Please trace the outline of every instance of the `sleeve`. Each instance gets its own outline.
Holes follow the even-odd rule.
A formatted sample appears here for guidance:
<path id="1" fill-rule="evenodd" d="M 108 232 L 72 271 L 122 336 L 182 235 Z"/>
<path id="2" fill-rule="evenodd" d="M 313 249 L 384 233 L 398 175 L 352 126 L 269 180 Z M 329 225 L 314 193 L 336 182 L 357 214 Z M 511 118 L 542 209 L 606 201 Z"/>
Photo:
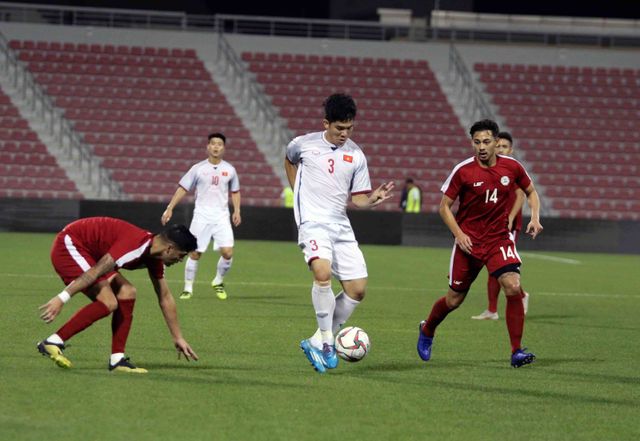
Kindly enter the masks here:
<path id="1" fill-rule="evenodd" d="M 523 190 L 525 190 L 530 185 L 532 181 L 530 177 L 522 165 L 518 162 L 516 162 L 518 170 L 517 169 L 516 178 L 516 184 Z"/>
<path id="2" fill-rule="evenodd" d="M 357 155 L 358 161 L 356 166 L 352 180 L 351 189 L 351 194 L 360 194 L 367 193 L 371 192 L 371 185 L 367 162 L 366 158 L 363 153 L 359 153 L 361 154 Z"/>
<path id="3" fill-rule="evenodd" d="M 188 172 L 180 179 L 179 184 L 183 188 L 188 191 L 191 191 L 195 185 L 197 180 L 197 173 L 196 173 L 198 163 L 190 168 Z"/>
<path id="4" fill-rule="evenodd" d="M 441 192 L 446 196 L 453 200 L 457 198 L 460 192 L 462 185 L 462 179 L 460 169 L 457 169 L 452 172 L 444 183 L 441 188 Z"/>
<path id="5" fill-rule="evenodd" d="M 229 183 L 229 188 L 231 192 L 236 192 L 240 191 L 240 188 L 239 177 L 235 168 L 233 166 L 232 169 L 232 177 Z"/>
<path id="6" fill-rule="evenodd" d="M 300 145 L 298 143 L 299 137 L 295 137 L 288 145 L 286 151 L 286 157 L 292 164 L 296 164 L 300 161 L 301 149 Z"/>

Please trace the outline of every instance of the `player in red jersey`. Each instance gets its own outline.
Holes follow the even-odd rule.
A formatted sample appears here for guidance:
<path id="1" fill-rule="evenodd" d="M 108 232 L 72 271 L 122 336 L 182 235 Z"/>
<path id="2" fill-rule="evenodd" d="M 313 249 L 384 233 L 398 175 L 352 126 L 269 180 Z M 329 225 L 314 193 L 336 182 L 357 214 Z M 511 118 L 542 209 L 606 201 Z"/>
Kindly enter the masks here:
<path id="1" fill-rule="evenodd" d="M 496 155 L 497 138 L 499 131 L 498 125 L 492 120 L 482 120 L 473 124 L 470 130 L 475 156 L 463 161 L 456 166 L 441 188 L 443 195 L 439 211 L 443 220 L 455 237 L 449 271 L 450 284 L 447 294 L 436 301 L 427 319 L 420 323 L 417 348 L 420 359 L 430 361 L 435 330 L 449 313 L 460 306 L 482 267 L 486 266 L 490 274 L 497 278 L 507 298 L 506 322 L 511 344 L 511 365 L 516 368 L 533 362 L 536 355 L 524 351 L 521 342 L 524 326 L 524 311 L 521 293 L 519 268 L 521 263 L 509 225 L 508 216 L 513 204 L 509 199 L 517 186 L 525 192 L 531 211 L 531 220 L 525 231 L 534 238 L 544 229 L 539 220 L 539 197 L 529 176 L 520 163 L 512 158 Z M 457 198 L 460 203 L 455 217 L 451 207 Z"/>
<path id="2" fill-rule="evenodd" d="M 489 274 L 487 282 L 487 290 L 488 304 L 487 309 L 480 314 L 470 318 L 477 320 L 498 320 L 499 316 L 497 310 L 499 291 L 500 293 L 500 284 L 497 279 Z M 509 225 L 516 242 L 522 226 L 522 209 L 526 195 L 519 187 L 511 196 L 513 202 L 511 210 L 509 214 Z M 496 149 L 496 154 L 509 156 L 513 156 L 513 139 L 510 133 L 505 131 L 498 134 L 498 139 Z M 528 306 L 529 294 L 522 289 L 522 296 L 525 316 L 527 314 Z"/>
<path id="3" fill-rule="evenodd" d="M 164 278 L 164 267 L 180 261 L 197 246 L 196 239 L 184 225 L 174 225 L 155 235 L 120 219 L 105 217 L 95 217 L 78 220 L 68 225 L 55 237 L 51 252 L 51 258 L 55 270 L 67 286 L 62 292 L 40 307 L 40 318 L 50 324 L 60 312 L 65 303 L 78 292 L 83 292 L 92 302 L 78 310 L 59 330 L 36 345 L 40 353 L 51 358 L 59 367 L 70 368 L 72 363 L 63 354 L 66 341 L 102 318 L 112 314 L 112 353 L 109 364 L 109 370 L 142 373 L 148 372 L 132 364 L 124 353 L 126 342 L 132 322 L 134 305 L 136 297 L 136 288 L 119 272 L 120 268 L 131 270 L 146 267 L 179 357 L 198 359 L 197 355 L 183 337 L 178 323 L 176 307 L 172 294 Z"/>

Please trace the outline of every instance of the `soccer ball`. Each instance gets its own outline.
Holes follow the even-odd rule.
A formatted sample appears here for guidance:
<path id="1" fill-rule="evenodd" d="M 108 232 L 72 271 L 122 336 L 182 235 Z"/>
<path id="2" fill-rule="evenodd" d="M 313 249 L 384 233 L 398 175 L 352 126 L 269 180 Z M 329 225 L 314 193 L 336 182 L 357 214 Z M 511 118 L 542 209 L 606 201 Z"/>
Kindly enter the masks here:
<path id="1" fill-rule="evenodd" d="M 370 341 L 366 332 L 358 327 L 350 326 L 340 330 L 335 339 L 335 348 L 338 356 L 346 361 L 353 362 L 359 361 L 365 357 L 370 348 Z"/>

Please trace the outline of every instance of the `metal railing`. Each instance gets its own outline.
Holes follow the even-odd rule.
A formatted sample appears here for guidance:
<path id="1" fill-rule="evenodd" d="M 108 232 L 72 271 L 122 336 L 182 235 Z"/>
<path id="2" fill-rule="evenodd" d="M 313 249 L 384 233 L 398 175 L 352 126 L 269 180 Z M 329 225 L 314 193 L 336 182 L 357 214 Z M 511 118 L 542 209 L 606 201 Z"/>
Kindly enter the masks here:
<path id="1" fill-rule="evenodd" d="M 218 39 L 218 57 L 217 64 L 224 70 L 222 75 L 231 81 L 234 94 L 240 101 L 241 106 L 248 111 L 248 123 L 254 125 L 262 133 L 267 135 L 267 149 L 266 154 L 277 155 L 281 159 L 285 147 L 293 137 L 292 133 L 283 126 L 282 121 L 254 78 L 248 73 L 238 55 L 220 32 Z"/>
<path id="2" fill-rule="evenodd" d="M 6 38 L 0 32 L 0 71 L 5 78 L 9 79 L 10 85 L 17 93 L 19 98 L 25 102 L 28 110 L 34 114 L 39 122 L 44 124 L 46 133 L 52 136 L 57 145 L 72 162 L 82 176 L 97 192 L 99 197 L 111 199 L 120 199 L 122 194 L 119 185 L 112 181 L 107 171 L 100 167 L 99 160 L 92 155 L 88 146 L 84 145 L 70 125 L 53 105 L 51 101 L 34 79 L 31 73 L 23 67 L 9 47 Z"/>
<path id="3" fill-rule="evenodd" d="M 522 26 L 473 26 L 463 27 L 429 26 L 427 18 L 414 20 L 411 25 L 394 25 L 371 21 L 359 21 L 252 16 L 219 14 L 215 15 L 196 15 L 179 12 L 62 6 L 0 2 L 0 21 L 79 26 L 99 26 L 121 28 L 162 29 L 167 30 L 224 32 L 235 34 L 365 40 L 381 41 L 392 40 L 415 41 L 449 41 L 453 42 L 482 41 L 513 43 L 534 43 L 546 45 L 568 45 L 572 44 L 607 47 L 640 47 L 640 36 L 616 34 L 616 26 L 612 24 L 609 32 L 607 26 L 596 31 L 585 28 L 582 33 L 567 29 L 526 28 Z"/>
<path id="4" fill-rule="evenodd" d="M 452 79 L 452 83 L 459 92 L 461 99 L 467 103 L 465 114 L 469 121 L 473 121 L 486 118 L 495 120 L 496 116 L 488 102 L 486 100 L 484 95 L 478 88 L 477 83 L 473 80 L 472 75 L 458 51 L 452 43 L 449 52 L 449 73 Z"/>

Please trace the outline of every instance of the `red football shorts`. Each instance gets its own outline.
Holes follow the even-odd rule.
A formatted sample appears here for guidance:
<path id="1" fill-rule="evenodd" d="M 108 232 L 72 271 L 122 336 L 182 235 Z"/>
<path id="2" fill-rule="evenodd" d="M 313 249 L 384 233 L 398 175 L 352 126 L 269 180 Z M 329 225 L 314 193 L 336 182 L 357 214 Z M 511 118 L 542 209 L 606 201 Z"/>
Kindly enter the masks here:
<path id="1" fill-rule="evenodd" d="M 483 267 L 486 266 L 489 274 L 493 275 L 497 271 L 508 266 L 519 267 L 521 264 L 521 259 L 517 252 L 514 235 L 510 233 L 510 238 L 499 242 L 495 242 L 488 246 L 474 245 L 471 254 L 464 253 L 456 244 L 453 248 L 450 261 L 449 276 L 450 286 L 454 291 L 461 292 L 467 292 L 475 279 Z"/>
<path id="2" fill-rule="evenodd" d="M 72 237 L 66 233 L 62 232 L 57 235 L 53 243 L 51 251 L 51 260 L 55 270 L 66 285 L 70 283 L 97 263 L 88 251 L 81 243 L 77 243 Z M 106 274 L 98 278 L 96 282 L 109 279 L 117 271 L 111 271 Z"/>

